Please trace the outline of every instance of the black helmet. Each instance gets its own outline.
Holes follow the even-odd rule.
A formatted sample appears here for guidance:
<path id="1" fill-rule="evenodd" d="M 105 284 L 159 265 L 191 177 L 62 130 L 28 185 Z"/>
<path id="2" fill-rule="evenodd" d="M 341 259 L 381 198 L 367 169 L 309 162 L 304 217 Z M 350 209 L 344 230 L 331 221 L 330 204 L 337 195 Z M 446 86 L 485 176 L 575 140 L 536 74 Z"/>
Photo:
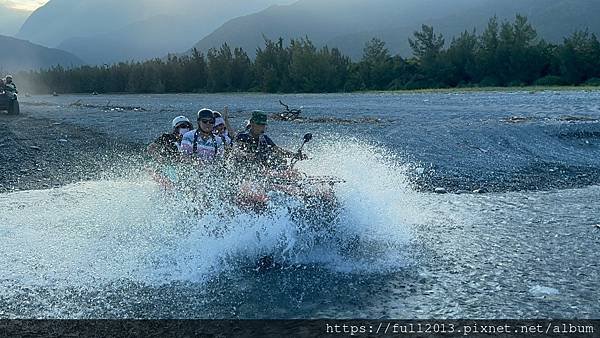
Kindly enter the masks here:
<path id="1" fill-rule="evenodd" d="M 197 114 L 197 118 L 198 120 L 206 118 L 213 119 L 214 119 L 214 113 L 211 109 L 205 108 L 201 109 L 200 109 Z"/>

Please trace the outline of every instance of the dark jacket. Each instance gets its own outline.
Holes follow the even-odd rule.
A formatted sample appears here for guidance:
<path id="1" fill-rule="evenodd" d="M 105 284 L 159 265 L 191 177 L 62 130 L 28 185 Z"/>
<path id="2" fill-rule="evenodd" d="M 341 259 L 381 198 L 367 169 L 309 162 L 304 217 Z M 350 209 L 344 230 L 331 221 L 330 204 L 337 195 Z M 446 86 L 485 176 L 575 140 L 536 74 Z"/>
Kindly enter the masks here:
<path id="1" fill-rule="evenodd" d="M 5 83 L 4 86 L 4 91 L 9 92 L 17 95 L 18 91 L 15 84 L 13 83 Z"/>

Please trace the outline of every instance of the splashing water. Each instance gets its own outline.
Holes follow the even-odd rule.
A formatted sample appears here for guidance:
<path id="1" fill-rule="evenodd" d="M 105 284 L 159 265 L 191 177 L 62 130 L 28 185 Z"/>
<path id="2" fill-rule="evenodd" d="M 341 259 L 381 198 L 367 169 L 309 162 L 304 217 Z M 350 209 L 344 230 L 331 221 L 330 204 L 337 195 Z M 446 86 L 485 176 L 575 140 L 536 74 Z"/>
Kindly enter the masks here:
<path id="1" fill-rule="evenodd" d="M 399 164 L 395 158 L 372 145 L 353 142 L 324 144 L 311 152 L 315 159 L 302 164 L 301 169 L 311 175 L 333 175 L 344 179 L 347 183 L 337 186 L 337 194 L 342 206 L 333 234 L 307 231 L 296 226 L 288 211 L 289 205 L 276 206 L 271 213 L 260 215 L 218 207 L 203 215 L 190 217 L 181 198 L 175 195 L 166 195 L 151 181 L 144 177 L 138 179 L 88 182 L 51 190 L 18 192 L 0 196 L 0 236 L 3 240 L 2 255 L 7 258 L 0 263 L 4 282 L 28 285 L 88 285 L 123 280 L 152 284 L 162 284 L 177 281 L 201 281 L 228 270 L 249 266 L 261 255 L 272 254 L 284 264 L 318 264 L 335 271 L 346 272 L 375 273 L 398 268 L 406 264 L 401 249 L 410 238 L 409 226 L 427 217 L 417 194 L 410 190 L 406 177 L 407 167 Z"/>

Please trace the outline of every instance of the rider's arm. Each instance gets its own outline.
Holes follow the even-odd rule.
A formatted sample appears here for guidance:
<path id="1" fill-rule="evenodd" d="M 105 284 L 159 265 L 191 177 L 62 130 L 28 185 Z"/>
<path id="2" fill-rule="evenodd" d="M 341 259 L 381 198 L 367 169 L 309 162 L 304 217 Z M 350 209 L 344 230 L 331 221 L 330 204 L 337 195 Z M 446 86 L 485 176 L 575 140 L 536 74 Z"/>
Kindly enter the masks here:
<path id="1" fill-rule="evenodd" d="M 265 140 L 275 154 L 278 156 L 286 158 L 290 158 L 295 157 L 297 153 L 292 152 L 285 149 L 276 145 L 267 135 L 265 135 L 264 134 Z"/>
<path id="2" fill-rule="evenodd" d="M 282 148 L 275 145 L 274 149 L 279 155 L 280 156 L 286 158 L 297 158 L 301 160 L 309 159 L 307 158 L 309 157 L 301 152 L 293 152 Z"/>
<path id="3" fill-rule="evenodd" d="M 249 141 L 246 134 L 238 134 L 235 139 L 232 150 L 232 154 L 234 159 L 239 160 L 251 160 L 255 158 L 256 154 L 251 151 L 248 144 Z"/>
<path id="4" fill-rule="evenodd" d="M 237 134 L 236 130 L 232 127 L 229 121 L 228 114 L 228 108 L 226 105 L 223 110 L 222 115 L 224 119 L 226 128 L 228 132 L 229 136 L 232 140 L 234 140 Z"/>
<path id="5" fill-rule="evenodd" d="M 239 161 L 244 160 L 248 160 L 250 157 L 250 155 L 246 152 L 236 143 L 233 147 L 231 153 L 232 158 Z"/>
<path id="6" fill-rule="evenodd" d="M 217 144 L 216 148 L 215 159 L 224 159 L 226 154 L 225 147 L 225 143 L 224 139 L 220 137 L 216 137 L 215 140 L 215 141 Z"/>
<path id="7" fill-rule="evenodd" d="M 279 156 L 289 158 L 293 157 L 297 154 L 292 152 L 278 146 L 273 146 L 273 151 L 277 153 Z"/>
<path id="8" fill-rule="evenodd" d="M 149 145 L 148 144 L 147 150 L 148 154 L 155 159 L 158 159 L 158 146 L 156 142 L 154 142 Z"/>
<path id="9" fill-rule="evenodd" d="M 183 136 L 180 149 L 183 154 L 186 155 L 191 155 L 193 152 L 193 132 L 189 132 L 184 135 Z"/>
<path id="10" fill-rule="evenodd" d="M 161 153 L 161 151 L 164 146 L 165 141 L 164 139 L 164 135 L 162 135 L 151 143 L 146 149 L 148 154 L 156 161 L 161 163 L 164 159 Z"/>

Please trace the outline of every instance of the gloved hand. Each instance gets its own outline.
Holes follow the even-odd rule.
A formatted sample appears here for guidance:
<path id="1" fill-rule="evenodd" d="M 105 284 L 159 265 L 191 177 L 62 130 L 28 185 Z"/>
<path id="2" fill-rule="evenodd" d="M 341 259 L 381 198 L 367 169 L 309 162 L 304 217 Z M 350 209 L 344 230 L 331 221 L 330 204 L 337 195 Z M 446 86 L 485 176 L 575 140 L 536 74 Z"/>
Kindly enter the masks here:
<path id="1" fill-rule="evenodd" d="M 299 160 L 307 160 L 308 158 L 309 157 L 305 154 L 301 152 L 297 153 L 296 153 L 293 158 Z"/>

